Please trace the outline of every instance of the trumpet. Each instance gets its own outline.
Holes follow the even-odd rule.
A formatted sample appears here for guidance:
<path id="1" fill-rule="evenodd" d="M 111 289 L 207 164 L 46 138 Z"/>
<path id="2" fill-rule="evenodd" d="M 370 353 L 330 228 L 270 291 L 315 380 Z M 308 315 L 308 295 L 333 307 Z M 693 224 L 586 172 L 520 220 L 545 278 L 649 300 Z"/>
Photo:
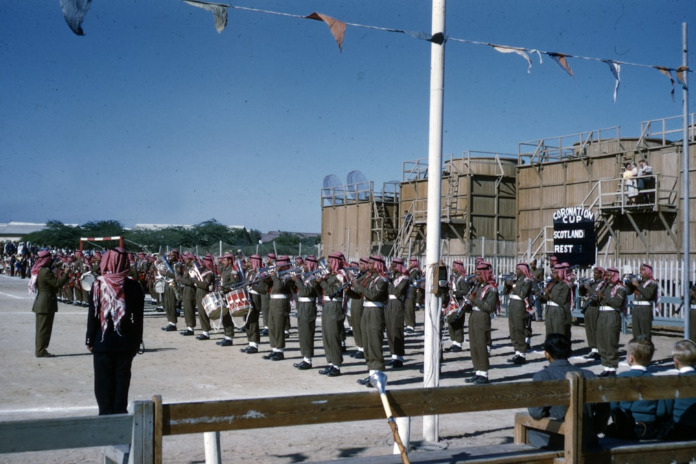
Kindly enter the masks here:
<path id="1" fill-rule="evenodd" d="M 351 282 L 350 280 L 344 284 L 338 289 L 330 295 L 331 299 L 335 298 L 340 295 L 341 295 L 344 290 L 351 286 Z M 359 279 L 365 274 L 369 271 L 366 270 L 359 273 L 353 278 L 358 279 Z"/>

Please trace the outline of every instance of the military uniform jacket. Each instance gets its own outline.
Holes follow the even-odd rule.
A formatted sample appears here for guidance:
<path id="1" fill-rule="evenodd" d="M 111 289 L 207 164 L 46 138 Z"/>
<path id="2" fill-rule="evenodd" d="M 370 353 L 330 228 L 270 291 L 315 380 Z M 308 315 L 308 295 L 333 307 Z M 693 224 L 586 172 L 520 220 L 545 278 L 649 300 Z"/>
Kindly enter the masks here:
<path id="1" fill-rule="evenodd" d="M 465 276 L 459 275 L 454 279 L 454 295 L 457 300 L 460 304 L 462 303 L 464 298 L 470 293 L 471 287 Z"/>
<path id="2" fill-rule="evenodd" d="M 570 310 L 571 288 L 569 284 L 565 282 L 556 282 L 554 281 L 548 294 L 547 302 L 551 302 L 555 303 L 560 306 L 565 310 Z"/>
<path id="3" fill-rule="evenodd" d="M 600 301 L 600 306 L 609 306 L 613 308 L 617 311 L 622 311 L 625 306 L 626 298 L 626 287 L 619 283 L 615 284 L 609 284 L 603 291 L 603 297 Z"/>
<path id="4" fill-rule="evenodd" d="M 409 278 L 403 274 L 398 276 L 388 283 L 388 294 L 396 297 L 399 301 L 403 302 L 405 298 L 406 293 L 410 284 Z"/>
<path id="5" fill-rule="evenodd" d="M 57 297 L 57 291 L 68 281 L 69 277 L 68 273 L 64 273 L 60 278 L 56 278 L 50 267 L 44 267 L 39 270 L 36 283 L 37 295 L 33 304 L 32 311 L 35 313 L 45 314 L 58 312 Z"/>
<path id="6" fill-rule="evenodd" d="M 529 297 L 532 288 L 533 280 L 525 276 L 518 278 L 515 282 L 512 287 L 506 286 L 506 291 L 509 295 L 513 295 L 518 298 L 511 298 L 509 305 L 520 306 L 524 309 L 526 309 L 526 305 L 525 300 Z"/>
<path id="7" fill-rule="evenodd" d="M 658 286 L 656 280 L 646 280 L 645 282 L 641 282 L 637 288 L 632 285 L 629 286 L 628 290 L 632 292 L 634 296 L 634 301 L 642 301 L 655 302 L 657 298 Z"/>
<path id="8" fill-rule="evenodd" d="M 375 303 L 384 304 L 388 299 L 388 283 L 386 278 L 382 277 L 378 272 L 368 274 L 368 277 L 361 281 L 356 282 L 355 289 L 364 295 L 365 299 Z"/>
<path id="9" fill-rule="evenodd" d="M 347 277 L 344 271 L 339 271 L 339 274 L 330 274 L 323 280 L 319 283 L 323 292 L 324 297 L 329 298 L 329 297 L 339 299 L 343 297 L 341 293 L 334 295 L 347 281 Z"/>
<path id="10" fill-rule="evenodd" d="M 496 287 L 490 284 L 479 284 L 481 283 L 475 285 L 471 293 L 471 303 L 473 307 L 477 308 L 481 311 L 492 315 L 497 310 L 498 294 Z"/>
<path id="11" fill-rule="evenodd" d="M 238 276 L 233 266 L 226 266 L 221 269 L 220 274 L 220 283 L 221 291 L 226 292 L 230 292 L 232 284 L 236 283 Z"/>
<path id="12" fill-rule="evenodd" d="M 418 280 L 421 278 L 421 270 L 415 267 L 408 270 L 408 277 L 409 285 L 407 289 L 406 298 L 412 300 L 416 298 L 419 286 Z"/>

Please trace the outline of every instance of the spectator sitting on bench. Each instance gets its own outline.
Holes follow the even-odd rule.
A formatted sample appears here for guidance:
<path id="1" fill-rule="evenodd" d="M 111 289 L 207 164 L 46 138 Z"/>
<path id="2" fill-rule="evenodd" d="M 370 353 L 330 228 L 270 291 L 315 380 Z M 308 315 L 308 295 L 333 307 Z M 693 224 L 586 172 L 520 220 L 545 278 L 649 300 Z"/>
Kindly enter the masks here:
<path id="1" fill-rule="evenodd" d="M 533 381 L 564 380 L 567 372 L 579 372 L 586 378 L 593 378 L 597 377 L 590 371 L 581 369 L 571 364 L 568 360 L 572 353 L 570 340 L 565 334 L 550 333 L 543 344 L 544 354 L 550 365 L 533 375 Z M 593 424 L 606 425 L 608 418 L 608 404 L 597 405 L 583 404 L 583 419 L 582 442 L 585 449 L 597 448 L 597 433 L 604 431 Z M 538 448 L 558 450 L 564 449 L 564 437 L 559 434 L 534 429 L 529 431 L 529 443 Z M 554 406 L 530 407 L 528 411 L 531 417 L 538 420 L 546 417 L 559 421 L 564 421 L 567 408 L 564 404 Z"/>
<path id="2" fill-rule="evenodd" d="M 658 406 L 658 400 L 643 400 L 641 401 L 630 401 L 612 402 L 611 407 L 611 414 L 612 422 L 607 428 L 605 436 L 624 439 L 653 439 L 656 435 L 656 417 Z M 630 366 L 630 370 L 620 373 L 617 377 L 634 377 L 653 376 L 647 368 L 651 361 L 655 350 L 653 343 L 644 334 L 630 340 L 626 347 L 626 361 Z"/>
<path id="3" fill-rule="evenodd" d="M 665 419 L 667 423 L 660 427 L 659 436 L 669 440 L 692 440 L 696 438 L 696 398 L 661 399 L 658 405 L 658 419 Z M 675 366 L 679 371 L 679 376 L 696 376 L 696 371 L 694 367 L 696 363 L 696 343 L 690 340 L 682 340 L 675 343 L 672 353 Z"/>

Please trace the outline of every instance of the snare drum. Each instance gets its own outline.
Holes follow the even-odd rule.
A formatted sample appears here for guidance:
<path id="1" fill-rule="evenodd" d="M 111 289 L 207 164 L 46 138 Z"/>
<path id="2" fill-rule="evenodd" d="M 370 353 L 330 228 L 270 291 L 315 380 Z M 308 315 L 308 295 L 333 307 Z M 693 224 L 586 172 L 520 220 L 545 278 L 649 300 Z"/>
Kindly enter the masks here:
<path id="1" fill-rule="evenodd" d="M 165 292 L 165 288 L 166 282 L 162 279 L 156 279 L 154 283 L 154 288 L 155 292 L 159 294 L 163 294 Z"/>
<path id="2" fill-rule="evenodd" d="M 202 300 L 203 307 L 210 320 L 219 319 L 226 315 L 228 311 L 228 309 L 224 303 L 224 297 L 222 293 L 217 292 L 213 292 L 206 295 Z"/>
<path id="3" fill-rule="evenodd" d="M 443 316 L 445 320 L 450 324 L 455 322 L 463 315 L 462 308 L 458 304 L 456 298 L 451 296 L 450 301 L 447 307 L 442 309 Z"/>
<path id="4" fill-rule="evenodd" d="M 245 325 L 251 309 L 251 305 L 248 293 L 245 289 L 238 289 L 230 292 L 226 295 L 226 299 L 229 312 L 232 317 L 233 323 L 238 328 L 242 327 Z"/>

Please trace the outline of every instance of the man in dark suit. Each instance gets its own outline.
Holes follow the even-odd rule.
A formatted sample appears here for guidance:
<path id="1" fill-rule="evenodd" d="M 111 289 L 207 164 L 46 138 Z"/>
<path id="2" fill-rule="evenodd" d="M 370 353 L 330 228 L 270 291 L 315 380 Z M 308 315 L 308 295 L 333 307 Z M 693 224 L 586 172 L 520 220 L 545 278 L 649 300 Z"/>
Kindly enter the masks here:
<path id="1" fill-rule="evenodd" d="M 141 347 L 143 333 L 144 294 L 139 283 L 128 277 L 129 271 L 128 255 L 125 249 L 118 247 L 106 252 L 101 262 L 101 276 L 95 281 L 90 294 L 86 338 L 86 346 L 93 354 L 94 378 L 94 389 L 100 415 L 127 413 L 128 395 L 131 377 L 132 360 Z"/>
<path id="2" fill-rule="evenodd" d="M 534 374 L 533 381 L 564 380 L 567 372 L 579 372 L 586 378 L 595 378 L 594 374 L 587 370 L 581 369 L 571 364 L 568 360 L 572 352 L 570 339 L 564 334 L 553 333 L 548 335 L 543 345 L 545 357 L 550 363 L 546 368 Z M 593 409 L 589 404 L 584 404 L 583 409 L 583 421 L 582 440 L 584 449 L 591 449 L 597 447 L 597 435 L 593 422 L 593 417 L 597 416 L 596 424 L 607 424 L 609 409 L 608 405 L 604 404 Z M 562 435 L 543 431 L 531 430 L 529 436 L 530 444 L 538 448 L 563 449 L 564 440 Z M 563 405 L 551 406 L 531 407 L 527 409 L 532 418 L 537 419 L 549 417 L 555 420 L 564 421 L 567 407 Z"/>
<path id="3" fill-rule="evenodd" d="M 53 259 L 51 254 L 48 250 L 43 250 L 38 253 L 37 259 L 31 270 L 30 290 L 37 295 L 32 310 L 36 315 L 35 354 L 36 357 L 52 357 L 53 355 L 47 351 L 51 337 L 54 318 L 55 314 L 58 310 L 57 299 L 57 294 L 59 290 L 69 279 L 69 275 L 66 271 L 59 279 L 55 276 L 52 269 Z"/>

